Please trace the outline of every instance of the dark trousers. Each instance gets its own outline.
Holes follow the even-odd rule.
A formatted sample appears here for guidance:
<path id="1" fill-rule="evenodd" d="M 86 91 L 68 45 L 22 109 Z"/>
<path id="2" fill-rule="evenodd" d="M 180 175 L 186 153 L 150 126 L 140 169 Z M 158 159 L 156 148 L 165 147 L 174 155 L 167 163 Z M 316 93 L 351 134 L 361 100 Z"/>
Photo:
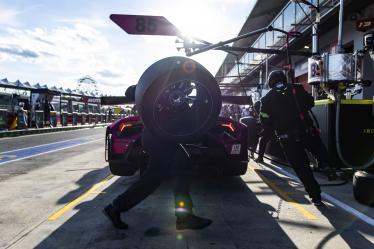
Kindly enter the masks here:
<path id="1" fill-rule="evenodd" d="M 139 180 L 129 187 L 125 192 L 120 195 L 113 201 L 113 205 L 121 212 L 127 211 L 139 203 L 156 190 L 163 181 L 168 178 L 173 177 L 173 189 L 176 209 L 181 208 L 187 212 L 176 212 L 176 216 L 192 212 L 193 204 L 189 193 L 191 162 L 187 154 L 181 145 L 163 141 L 154 136 L 145 130 L 143 133 L 142 138 L 143 147 L 149 156 L 149 162 L 145 173 L 141 176 Z"/>
<path id="2" fill-rule="evenodd" d="M 317 132 L 312 132 L 314 133 L 307 134 L 305 137 L 304 141 L 306 149 L 315 157 L 318 163 L 318 168 L 323 169 L 330 167 L 329 159 L 327 150 L 321 139 L 321 138 Z"/>
<path id="3" fill-rule="evenodd" d="M 259 147 L 258 156 L 262 158 L 264 155 L 266 148 L 266 147 L 268 143 L 275 135 L 274 131 L 272 130 L 264 130 L 261 134 L 261 135 L 259 143 Z"/>
<path id="4" fill-rule="evenodd" d="M 316 199 L 320 199 L 320 195 L 321 191 L 318 182 L 314 179 L 313 173 L 309 165 L 309 160 L 305 151 L 306 146 L 303 140 L 294 139 L 289 137 L 290 138 L 284 138 L 280 139 L 280 142 L 286 157 L 304 186 L 307 192 L 311 198 Z"/>

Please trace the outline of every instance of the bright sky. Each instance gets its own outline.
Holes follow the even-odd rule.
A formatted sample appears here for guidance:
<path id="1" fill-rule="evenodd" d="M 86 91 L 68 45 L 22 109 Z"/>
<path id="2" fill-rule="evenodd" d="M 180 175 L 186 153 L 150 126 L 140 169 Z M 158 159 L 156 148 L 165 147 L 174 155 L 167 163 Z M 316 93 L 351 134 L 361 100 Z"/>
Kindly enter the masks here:
<path id="1" fill-rule="evenodd" d="M 117 95 L 124 94 L 125 89 L 132 84 L 136 84 L 144 70 L 154 62 L 168 56 L 185 54 L 177 51 L 174 37 L 148 36 L 140 36 L 128 35 L 109 19 L 111 13 L 120 14 L 157 15 L 164 16 L 182 31 L 211 42 L 216 42 L 234 37 L 240 30 L 256 0 L 249 0 L 142 0 L 62 0 L 58 1 L 50 0 L 0 0 L 0 79 L 7 78 L 10 82 L 18 79 L 22 82 L 29 81 L 32 85 L 39 82 L 43 84 L 61 86 L 74 89 L 78 79 L 86 75 L 93 77 L 97 81 L 100 92 L 106 94 Z M 225 57 L 225 52 L 215 51 L 210 51 L 192 58 L 202 63 L 214 76 Z"/>

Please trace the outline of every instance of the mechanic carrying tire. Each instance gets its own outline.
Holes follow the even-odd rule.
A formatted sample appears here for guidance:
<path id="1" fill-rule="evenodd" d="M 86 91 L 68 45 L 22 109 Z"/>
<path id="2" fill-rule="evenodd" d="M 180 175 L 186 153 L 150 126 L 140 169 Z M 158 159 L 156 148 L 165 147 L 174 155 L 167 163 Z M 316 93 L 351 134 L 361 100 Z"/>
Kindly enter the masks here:
<path id="1" fill-rule="evenodd" d="M 135 90 L 135 102 L 145 128 L 142 135 L 142 146 L 149 156 L 147 169 L 140 179 L 131 186 L 122 194 L 115 198 L 113 202 L 104 208 L 103 212 L 117 229 L 127 229 L 127 224 L 121 220 L 121 213 L 128 211 L 147 197 L 166 179 L 170 176 L 174 176 L 174 189 L 176 224 L 177 230 L 188 229 L 199 229 L 209 226 L 213 221 L 193 215 L 193 204 L 189 192 L 189 178 L 192 170 L 191 159 L 181 143 L 187 141 L 192 141 L 203 135 L 217 120 L 221 104 L 220 91 L 214 77 L 202 66 L 193 60 L 182 57 L 168 57 L 153 64 L 143 73 Z"/>
<path id="2" fill-rule="evenodd" d="M 260 118 L 265 132 L 270 135 L 272 130 L 274 130 L 279 140 L 284 153 L 289 162 L 302 182 L 313 203 L 317 206 L 322 206 L 320 187 L 313 175 L 305 149 L 309 150 L 315 155 L 319 157 L 320 167 L 329 167 L 328 160 L 327 151 L 323 144 L 319 135 L 308 112 L 314 105 L 314 98 L 306 92 L 302 85 L 294 84 L 287 84 L 287 78 L 283 71 L 277 70 L 271 72 L 268 78 L 268 84 L 271 89 L 261 100 Z"/>

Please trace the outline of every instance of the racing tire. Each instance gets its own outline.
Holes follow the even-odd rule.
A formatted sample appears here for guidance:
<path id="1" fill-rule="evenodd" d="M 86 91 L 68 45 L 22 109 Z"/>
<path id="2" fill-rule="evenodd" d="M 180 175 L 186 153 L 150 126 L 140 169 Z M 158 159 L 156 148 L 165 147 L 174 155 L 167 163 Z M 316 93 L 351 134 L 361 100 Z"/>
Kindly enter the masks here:
<path id="1" fill-rule="evenodd" d="M 113 175 L 122 176 L 131 176 L 135 174 L 135 172 L 140 168 L 135 164 L 127 162 L 109 162 L 109 168 L 111 172 Z"/>
<path id="2" fill-rule="evenodd" d="M 135 102 L 135 93 L 136 85 L 132 85 L 128 87 L 125 92 L 125 95 L 128 100 L 133 102 L 134 100 Z"/>
<path id="3" fill-rule="evenodd" d="M 203 135 L 214 125 L 218 118 L 222 102 L 220 89 L 213 75 L 199 63 L 189 58 L 175 56 L 165 58 L 154 63 L 143 73 L 136 87 L 135 94 L 135 103 L 144 125 L 148 129 L 155 135 L 163 139 L 174 142 L 188 142 L 196 140 Z M 195 90 L 195 95 L 186 94 L 190 88 Z M 181 109 L 186 111 L 190 116 L 181 115 Z M 191 108 L 186 108 L 188 103 Z M 187 85 L 190 87 L 182 88 Z M 189 101 L 193 102 L 191 106 Z"/>
<path id="4" fill-rule="evenodd" d="M 374 174 L 369 173 L 365 171 L 357 171 L 353 176 L 353 193 L 356 200 L 361 203 L 370 206 L 374 207 L 374 191 L 372 191 L 374 188 Z"/>
<path id="5" fill-rule="evenodd" d="M 247 172 L 248 166 L 248 162 L 244 161 L 230 161 L 226 163 L 222 171 L 222 174 L 225 176 L 238 176 L 243 175 Z"/>

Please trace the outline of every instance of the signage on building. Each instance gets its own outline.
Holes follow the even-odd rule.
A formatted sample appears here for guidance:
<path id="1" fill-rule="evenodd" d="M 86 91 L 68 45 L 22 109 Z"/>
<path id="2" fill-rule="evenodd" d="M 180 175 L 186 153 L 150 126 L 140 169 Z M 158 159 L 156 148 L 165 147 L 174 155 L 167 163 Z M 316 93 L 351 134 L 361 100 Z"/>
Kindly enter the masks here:
<path id="1" fill-rule="evenodd" d="M 30 91 L 26 90 L 15 89 L 13 88 L 6 88 L 0 87 L 0 93 L 11 94 L 17 94 L 19 95 L 30 96 Z"/>
<path id="2" fill-rule="evenodd" d="M 374 18 L 369 18 L 367 19 L 357 20 L 356 23 L 356 30 L 358 31 L 365 32 L 373 28 L 374 26 Z"/>
<path id="3" fill-rule="evenodd" d="M 98 104 L 102 103 L 101 102 L 100 98 L 93 98 L 87 97 L 83 97 L 83 101 L 86 103 Z"/>

